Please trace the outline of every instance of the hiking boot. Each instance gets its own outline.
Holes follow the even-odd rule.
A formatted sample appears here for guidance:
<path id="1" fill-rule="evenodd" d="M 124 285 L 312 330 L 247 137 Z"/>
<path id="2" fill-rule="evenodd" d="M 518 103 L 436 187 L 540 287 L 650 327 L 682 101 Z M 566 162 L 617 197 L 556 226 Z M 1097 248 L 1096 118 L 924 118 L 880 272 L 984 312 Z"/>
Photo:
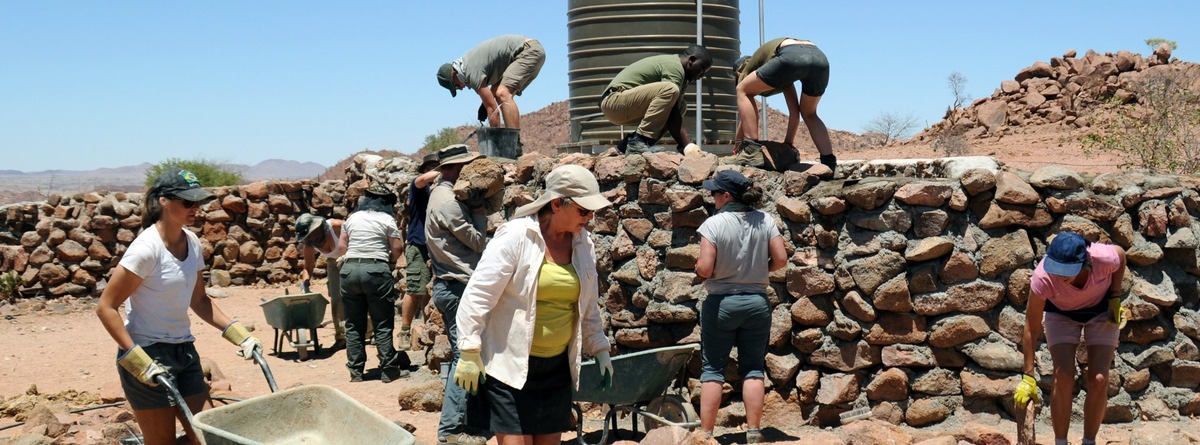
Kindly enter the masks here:
<path id="1" fill-rule="evenodd" d="M 765 163 L 765 158 L 763 155 L 763 145 L 755 140 L 746 139 L 742 141 L 740 148 L 736 154 L 722 158 L 722 163 L 747 166 L 759 168 L 763 167 Z"/>
<path id="2" fill-rule="evenodd" d="M 748 429 L 746 433 L 746 444 L 755 444 L 764 442 L 764 437 L 759 429 Z"/>
<path id="3" fill-rule="evenodd" d="M 459 433 L 437 439 L 439 444 L 440 445 L 456 444 L 467 445 L 486 445 L 487 439 L 483 437 L 473 436 L 466 433 Z"/>
<path id="4" fill-rule="evenodd" d="M 410 374 L 408 370 L 397 368 L 388 368 L 381 371 L 381 381 L 384 383 L 389 383 L 395 380 L 406 377 Z"/>
<path id="5" fill-rule="evenodd" d="M 411 328 L 402 326 L 398 331 L 397 340 L 395 347 L 396 351 L 408 351 L 411 347 Z"/>
<path id="6" fill-rule="evenodd" d="M 826 155 L 820 155 L 820 163 L 828 167 L 835 175 L 836 173 L 837 159 L 835 155 L 831 154 Z"/>
<path id="7" fill-rule="evenodd" d="M 350 373 L 351 377 L 349 382 L 361 382 L 364 380 L 363 375 L 363 370 L 351 370 Z"/>
<path id="8" fill-rule="evenodd" d="M 626 145 L 625 154 L 638 154 L 650 152 L 654 142 L 648 138 L 636 132 L 631 134 Z"/>

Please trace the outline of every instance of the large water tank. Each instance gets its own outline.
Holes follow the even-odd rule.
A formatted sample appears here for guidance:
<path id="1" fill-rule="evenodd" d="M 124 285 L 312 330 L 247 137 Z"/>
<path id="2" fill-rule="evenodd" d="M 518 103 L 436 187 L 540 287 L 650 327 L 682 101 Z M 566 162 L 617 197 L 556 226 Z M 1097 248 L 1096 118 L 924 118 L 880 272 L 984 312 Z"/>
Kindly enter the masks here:
<path id="1" fill-rule="evenodd" d="M 599 111 L 599 98 L 608 84 L 623 68 L 645 57 L 663 54 L 680 54 L 688 45 L 696 42 L 697 26 L 697 0 L 568 0 L 569 106 L 572 142 L 594 142 L 600 144 L 612 144 L 622 138 L 620 127 L 610 124 Z M 720 144 L 732 141 L 736 125 L 735 81 L 731 66 L 740 54 L 740 13 L 738 0 L 703 0 L 702 42 L 713 59 L 713 66 L 702 80 L 702 136 L 695 135 L 695 84 L 689 87 L 687 100 L 689 105 L 684 127 L 693 139 Z M 625 132 L 634 131 L 635 125 L 625 127 Z"/>

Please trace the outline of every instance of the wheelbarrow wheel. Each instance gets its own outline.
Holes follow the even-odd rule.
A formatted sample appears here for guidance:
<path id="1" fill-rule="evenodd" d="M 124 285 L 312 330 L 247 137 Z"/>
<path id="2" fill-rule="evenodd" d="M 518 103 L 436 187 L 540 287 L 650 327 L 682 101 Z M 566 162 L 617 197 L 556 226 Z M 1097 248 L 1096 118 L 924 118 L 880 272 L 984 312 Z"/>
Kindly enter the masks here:
<path id="1" fill-rule="evenodd" d="M 697 417 L 693 407 L 682 396 L 675 394 L 666 394 L 666 395 L 653 398 L 643 411 L 651 413 L 671 422 L 678 423 L 686 423 Z M 659 422 L 648 417 L 645 417 L 644 421 L 646 432 L 662 426 Z"/>
<path id="2" fill-rule="evenodd" d="M 307 337 L 309 333 L 304 329 L 298 329 L 295 331 L 296 335 L 296 347 L 300 361 L 304 361 L 308 359 L 309 346 L 307 346 L 308 341 Z"/>

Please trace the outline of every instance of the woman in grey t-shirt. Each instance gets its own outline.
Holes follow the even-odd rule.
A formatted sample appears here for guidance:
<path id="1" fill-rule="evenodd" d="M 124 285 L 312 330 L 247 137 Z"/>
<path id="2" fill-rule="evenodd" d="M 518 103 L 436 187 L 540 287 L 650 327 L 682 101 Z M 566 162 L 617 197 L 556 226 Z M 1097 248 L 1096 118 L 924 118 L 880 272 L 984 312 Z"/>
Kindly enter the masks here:
<path id="1" fill-rule="evenodd" d="M 755 209 L 763 200 L 763 191 L 743 175 L 733 170 L 723 170 L 702 184 L 712 194 L 718 213 L 703 223 L 698 231 L 701 235 L 700 256 L 694 270 L 703 280 L 708 294 L 701 311 L 702 371 L 701 380 L 701 427 L 711 435 L 722 396 L 724 373 L 732 347 L 738 346 L 738 371 L 743 383 L 743 400 L 746 408 L 747 430 L 746 444 L 762 442 L 760 428 L 764 399 L 764 365 L 771 320 L 771 309 L 766 297 L 769 272 L 786 266 L 787 255 L 783 239 L 771 215 Z"/>

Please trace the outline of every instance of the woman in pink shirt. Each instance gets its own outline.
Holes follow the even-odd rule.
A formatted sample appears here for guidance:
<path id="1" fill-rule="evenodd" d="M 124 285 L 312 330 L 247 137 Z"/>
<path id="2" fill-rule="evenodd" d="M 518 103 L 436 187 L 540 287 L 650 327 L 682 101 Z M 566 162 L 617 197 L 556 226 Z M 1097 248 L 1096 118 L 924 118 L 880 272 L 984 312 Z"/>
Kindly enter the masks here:
<path id="1" fill-rule="evenodd" d="M 1031 293 L 1025 314 L 1026 320 L 1022 343 L 1024 355 L 1024 375 L 1014 394 L 1014 400 L 1020 409 L 1031 400 L 1041 402 L 1034 366 L 1038 335 L 1043 325 L 1053 364 L 1050 409 L 1056 444 L 1066 444 L 1071 417 L 1073 393 L 1076 383 L 1076 356 L 1082 334 L 1087 350 L 1088 364 L 1084 372 L 1086 396 L 1084 408 L 1084 445 L 1093 444 L 1106 409 L 1109 370 L 1119 341 L 1119 332 L 1126 320 L 1120 304 L 1126 261 L 1125 251 L 1119 246 L 1089 242 L 1075 232 L 1060 232 L 1053 240 L 1031 278 Z"/>

